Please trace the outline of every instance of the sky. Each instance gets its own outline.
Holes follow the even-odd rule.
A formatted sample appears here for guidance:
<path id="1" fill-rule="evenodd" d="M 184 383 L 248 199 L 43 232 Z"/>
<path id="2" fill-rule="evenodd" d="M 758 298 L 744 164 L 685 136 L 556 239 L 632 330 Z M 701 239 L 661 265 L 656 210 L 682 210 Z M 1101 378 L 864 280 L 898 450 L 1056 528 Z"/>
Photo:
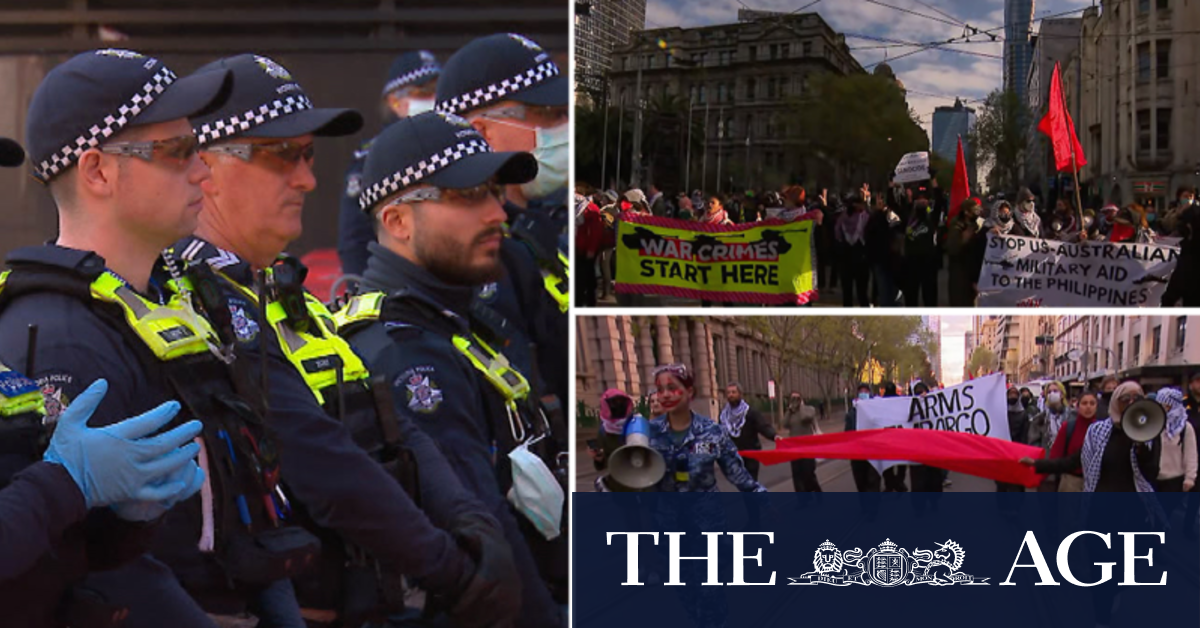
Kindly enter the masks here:
<path id="1" fill-rule="evenodd" d="M 895 73 L 909 91 L 908 102 L 918 115 L 927 132 L 931 134 L 932 112 L 936 106 L 953 105 L 955 97 L 962 97 L 968 106 L 978 105 L 967 100 L 981 100 L 1002 84 L 1002 41 L 993 42 L 986 35 L 974 35 L 968 39 L 977 42 L 948 46 L 955 49 L 994 56 L 987 57 L 935 49 L 929 49 L 892 62 L 891 58 L 918 49 L 914 46 L 877 48 L 889 44 L 850 36 L 855 35 L 913 42 L 941 41 L 964 34 L 964 26 L 956 22 L 964 22 L 982 31 L 1003 26 L 1004 0 L 881 0 L 877 2 L 928 16 L 913 15 L 866 0 L 818 0 L 802 12 L 817 12 L 834 30 L 845 34 L 853 55 L 864 66 L 884 60 L 886 55 Z M 647 0 L 646 28 L 678 26 L 690 27 L 736 22 L 738 8 L 790 12 L 810 4 L 810 0 Z M 1035 0 L 1034 19 L 1090 6 L 1093 0 Z M 1000 29 L 993 31 L 1001 41 L 1004 30 Z"/>
<path id="2" fill-rule="evenodd" d="M 950 316 L 942 315 L 940 319 L 940 339 L 942 374 L 943 383 L 948 386 L 959 383 L 962 378 L 962 373 L 966 358 L 964 340 L 965 334 L 972 329 L 972 316 Z"/>

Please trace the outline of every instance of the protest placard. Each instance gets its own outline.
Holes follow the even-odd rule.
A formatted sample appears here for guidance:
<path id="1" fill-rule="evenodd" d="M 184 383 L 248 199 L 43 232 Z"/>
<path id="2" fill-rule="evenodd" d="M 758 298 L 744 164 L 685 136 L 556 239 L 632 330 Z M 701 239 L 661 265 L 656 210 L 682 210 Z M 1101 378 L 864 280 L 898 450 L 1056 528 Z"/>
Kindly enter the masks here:
<path id="1" fill-rule="evenodd" d="M 741 225 L 715 225 L 626 213 L 618 226 L 616 256 L 616 291 L 622 293 L 663 295 L 726 302 L 772 304 L 802 304 L 816 298 L 813 273 L 812 241 L 813 219 L 794 221 L 771 220 Z"/>
<path id="2" fill-rule="evenodd" d="M 1175 267 L 1179 252 L 1177 247 L 1151 244 L 1097 242 L 1069 243 L 1007 235 L 989 234 L 985 256 L 978 283 L 980 306 L 1106 306 L 1130 306 L 1157 307 Z"/>
<path id="3" fill-rule="evenodd" d="M 1007 418 L 1006 382 L 1004 374 L 993 374 L 939 390 L 933 390 L 922 396 L 881 397 L 856 402 L 857 430 L 897 428 L 937 430 L 974 434 L 1010 440 Z M 900 461 L 871 461 L 880 472 Z"/>
<path id="4" fill-rule="evenodd" d="M 929 153 L 923 151 L 905 154 L 898 163 L 895 170 L 894 182 L 902 184 L 922 181 L 930 179 L 929 168 Z"/>

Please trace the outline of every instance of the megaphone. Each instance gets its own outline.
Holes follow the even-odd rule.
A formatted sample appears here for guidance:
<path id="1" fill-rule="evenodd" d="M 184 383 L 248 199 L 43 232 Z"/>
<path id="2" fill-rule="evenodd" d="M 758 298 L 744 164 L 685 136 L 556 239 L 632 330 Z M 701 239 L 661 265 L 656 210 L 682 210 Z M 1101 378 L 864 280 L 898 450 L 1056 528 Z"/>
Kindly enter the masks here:
<path id="1" fill-rule="evenodd" d="M 636 490 L 646 489 L 658 483 L 663 477 L 666 471 L 666 465 L 662 456 L 649 445 L 649 423 L 644 417 L 636 416 L 627 421 L 625 432 L 625 445 L 613 452 L 608 463 L 609 474 L 612 479 L 623 486 Z"/>
<path id="2" fill-rule="evenodd" d="M 1148 399 L 1141 399 L 1131 404 L 1123 413 L 1121 419 L 1121 428 L 1130 439 L 1136 442 L 1147 442 L 1153 440 L 1164 430 L 1166 423 L 1166 411 L 1158 402 Z"/>

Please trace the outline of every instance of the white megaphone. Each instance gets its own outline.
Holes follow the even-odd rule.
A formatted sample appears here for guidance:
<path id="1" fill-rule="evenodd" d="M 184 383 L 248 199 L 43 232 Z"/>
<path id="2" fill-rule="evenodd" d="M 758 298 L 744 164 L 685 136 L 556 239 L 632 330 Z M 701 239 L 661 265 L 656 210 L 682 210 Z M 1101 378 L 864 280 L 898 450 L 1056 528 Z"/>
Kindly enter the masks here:
<path id="1" fill-rule="evenodd" d="M 1166 412 L 1162 405 L 1150 399 L 1140 399 L 1129 406 L 1123 413 L 1121 419 L 1121 427 L 1124 433 L 1132 440 L 1136 442 L 1147 442 L 1156 438 L 1164 430 L 1166 423 Z"/>
<path id="2" fill-rule="evenodd" d="M 636 490 L 646 489 L 658 483 L 663 477 L 666 471 L 666 465 L 663 456 L 649 445 L 649 422 L 641 416 L 635 416 L 628 420 L 625 430 L 625 445 L 614 451 L 608 463 L 609 475 L 613 480 L 625 487 Z"/>

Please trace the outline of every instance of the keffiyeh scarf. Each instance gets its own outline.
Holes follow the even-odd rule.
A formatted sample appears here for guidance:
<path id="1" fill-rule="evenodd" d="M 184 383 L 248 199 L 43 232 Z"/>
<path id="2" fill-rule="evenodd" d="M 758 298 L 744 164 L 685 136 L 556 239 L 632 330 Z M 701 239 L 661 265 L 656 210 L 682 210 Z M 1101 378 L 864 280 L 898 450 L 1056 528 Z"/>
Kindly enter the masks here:
<path id="1" fill-rule="evenodd" d="M 1018 208 L 1014 213 L 1015 221 L 1020 224 L 1030 237 L 1041 237 L 1041 222 L 1040 218 L 1036 212 L 1032 210 L 1027 212 Z"/>
<path id="2" fill-rule="evenodd" d="M 1175 440 L 1183 433 L 1187 420 L 1187 412 L 1184 406 L 1183 395 L 1181 391 L 1175 388 L 1164 388 L 1157 392 L 1156 399 L 1167 411 L 1167 418 L 1164 435 L 1171 440 Z"/>
<path id="3" fill-rule="evenodd" d="M 1082 465 L 1084 473 L 1084 492 L 1095 492 L 1101 470 L 1103 454 L 1111 436 L 1114 425 L 1112 419 L 1104 421 L 1100 421 L 1092 425 L 1086 434 L 1082 452 Z M 1154 489 L 1150 483 L 1143 475 L 1138 465 L 1135 451 L 1132 447 L 1129 451 L 1136 489 L 1140 493 L 1153 493 Z"/>
<path id="4" fill-rule="evenodd" d="M 722 409 L 719 416 L 720 423 L 733 438 L 739 437 L 744 426 L 747 413 L 750 408 L 747 402 L 743 399 L 737 407 L 732 407 L 727 403 Z"/>

